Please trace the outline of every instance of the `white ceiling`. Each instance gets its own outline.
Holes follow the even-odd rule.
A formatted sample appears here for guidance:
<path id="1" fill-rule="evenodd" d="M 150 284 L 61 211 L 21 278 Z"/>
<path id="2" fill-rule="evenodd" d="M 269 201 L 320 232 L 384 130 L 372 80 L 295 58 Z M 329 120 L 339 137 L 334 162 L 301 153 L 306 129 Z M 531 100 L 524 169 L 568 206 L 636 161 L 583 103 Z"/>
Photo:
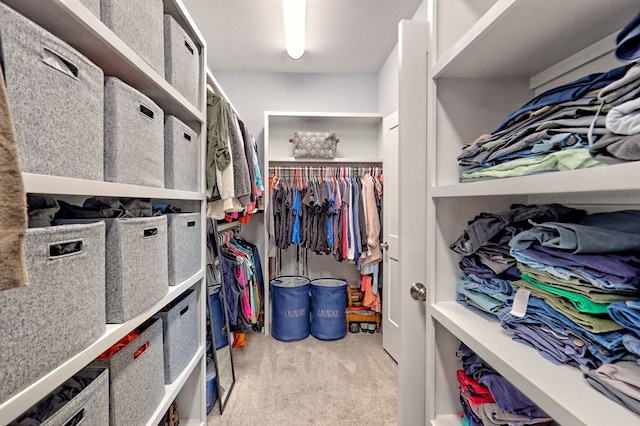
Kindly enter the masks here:
<path id="1" fill-rule="evenodd" d="M 208 66 L 213 71 L 245 71 L 311 73 L 377 73 L 397 42 L 398 23 L 402 19 L 411 19 L 422 0 L 307 0 L 307 25 L 306 52 L 301 59 L 294 61 L 288 57 L 285 50 L 281 0 L 182 0 L 206 41 L 208 49 Z"/>

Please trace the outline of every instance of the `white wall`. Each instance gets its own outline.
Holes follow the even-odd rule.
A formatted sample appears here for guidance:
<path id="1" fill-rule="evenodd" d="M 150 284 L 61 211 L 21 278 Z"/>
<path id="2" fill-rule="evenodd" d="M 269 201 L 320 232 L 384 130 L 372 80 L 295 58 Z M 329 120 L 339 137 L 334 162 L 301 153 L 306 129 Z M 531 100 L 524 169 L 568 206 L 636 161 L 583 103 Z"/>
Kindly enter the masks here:
<path id="1" fill-rule="evenodd" d="M 389 115 L 398 109 L 398 86 L 399 72 L 398 49 L 398 45 L 396 44 L 381 69 L 378 75 L 378 112 L 385 116 Z M 428 0 L 423 0 L 411 20 L 426 22 L 428 21 L 428 9 L 427 4 Z"/>
<path id="2" fill-rule="evenodd" d="M 264 111 L 340 112 L 377 112 L 377 74 L 305 74 L 248 72 L 214 72 L 215 77 L 254 136 L 260 148 L 263 142 Z"/>

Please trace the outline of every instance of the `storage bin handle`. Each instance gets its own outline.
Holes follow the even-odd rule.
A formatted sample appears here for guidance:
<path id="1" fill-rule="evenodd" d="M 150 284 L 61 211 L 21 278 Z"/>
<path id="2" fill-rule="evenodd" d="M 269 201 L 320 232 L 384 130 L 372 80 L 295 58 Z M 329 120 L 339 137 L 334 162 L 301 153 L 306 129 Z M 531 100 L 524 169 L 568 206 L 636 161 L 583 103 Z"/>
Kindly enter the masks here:
<path id="1" fill-rule="evenodd" d="M 188 221 L 187 224 L 188 227 L 194 227 L 196 223 L 196 221 Z"/>
<path id="2" fill-rule="evenodd" d="M 43 62 L 52 68 L 64 74 L 74 78 L 78 78 L 78 67 L 74 64 L 59 54 L 50 49 L 46 47 L 43 47 L 42 60 Z"/>
<path id="3" fill-rule="evenodd" d="M 184 42 L 185 46 L 189 52 L 193 55 L 194 55 L 194 50 L 186 40 Z"/>
<path id="4" fill-rule="evenodd" d="M 180 316 L 184 315 L 189 309 L 189 306 L 186 306 L 185 308 L 180 311 Z"/>
<path id="5" fill-rule="evenodd" d="M 186 133 L 183 133 L 184 138 L 189 141 L 193 140 L 192 139 L 190 135 Z"/>
<path id="6" fill-rule="evenodd" d="M 63 425 L 66 426 L 76 425 L 75 426 L 82 424 L 84 421 L 84 408 L 82 408 Z"/>
<path id="7" fill-rule="evenodd" d="M 134 352 L 133 357 L 135 359 L 136 359 L 142 355 L 148 348 L 149 346 L 149 342 L 146 342 Z"/>
<path id="8" fill-rule="evenodd" d="M 65 256 L 75 255 L 83 252 L 84 248 L 84 244 L 83 240 L 76 240 L 65 242 L 53 243 L 49 245 L 49 259 L 59 258 Z"/>
<path id="9" fill-rule="evenodd" d="M 144 230 L 144 236 L 145 238 L 149 238 L 157 235 L 158 233 L 158 228 L 149 228 Z"/>
<path id="10" fill-rule="evenodd" d="M 140 112 L 144 115 L 153 120 L 154 118 L 154 113 L 152 110 L 145 106 L 141 104 L 140 105 Z"/>

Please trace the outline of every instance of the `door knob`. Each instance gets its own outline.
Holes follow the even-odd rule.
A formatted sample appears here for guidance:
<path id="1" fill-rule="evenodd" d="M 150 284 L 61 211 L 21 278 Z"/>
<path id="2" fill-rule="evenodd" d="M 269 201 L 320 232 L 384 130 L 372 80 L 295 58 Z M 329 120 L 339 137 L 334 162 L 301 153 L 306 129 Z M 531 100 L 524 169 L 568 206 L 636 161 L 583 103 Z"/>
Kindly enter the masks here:
<path id="1" fill-rule="evenodd" d="M 388 250 L 389 246 L 388 242 L 382 242 L 380 245 L 382 249 L 387 250 Z"/>
<path id="2" fill-rule="evenodd" d="M 424 302 L 425 302 L 427 297 L 427 292 L 426 288 L 424 284 L 417 282 L 419 283 L 414 283 L 411 287 L 410 292 L 411 296 L 414 300 L 418 300 Z"/>

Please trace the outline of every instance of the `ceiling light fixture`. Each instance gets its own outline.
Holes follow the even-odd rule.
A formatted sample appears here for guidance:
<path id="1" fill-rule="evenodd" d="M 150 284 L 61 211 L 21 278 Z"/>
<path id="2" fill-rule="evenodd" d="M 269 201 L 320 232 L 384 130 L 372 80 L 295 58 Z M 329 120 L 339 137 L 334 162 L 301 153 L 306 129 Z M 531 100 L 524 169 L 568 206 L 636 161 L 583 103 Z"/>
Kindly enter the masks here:
<path id="1" fill-rule="evenodd" d="M 305 51 L 306 25 L 306 0 L 282 0 L 284 20 L 285 34 L 286 50 L 290 58 L 295 60 L 299 59 L 303 56 Z"/>

